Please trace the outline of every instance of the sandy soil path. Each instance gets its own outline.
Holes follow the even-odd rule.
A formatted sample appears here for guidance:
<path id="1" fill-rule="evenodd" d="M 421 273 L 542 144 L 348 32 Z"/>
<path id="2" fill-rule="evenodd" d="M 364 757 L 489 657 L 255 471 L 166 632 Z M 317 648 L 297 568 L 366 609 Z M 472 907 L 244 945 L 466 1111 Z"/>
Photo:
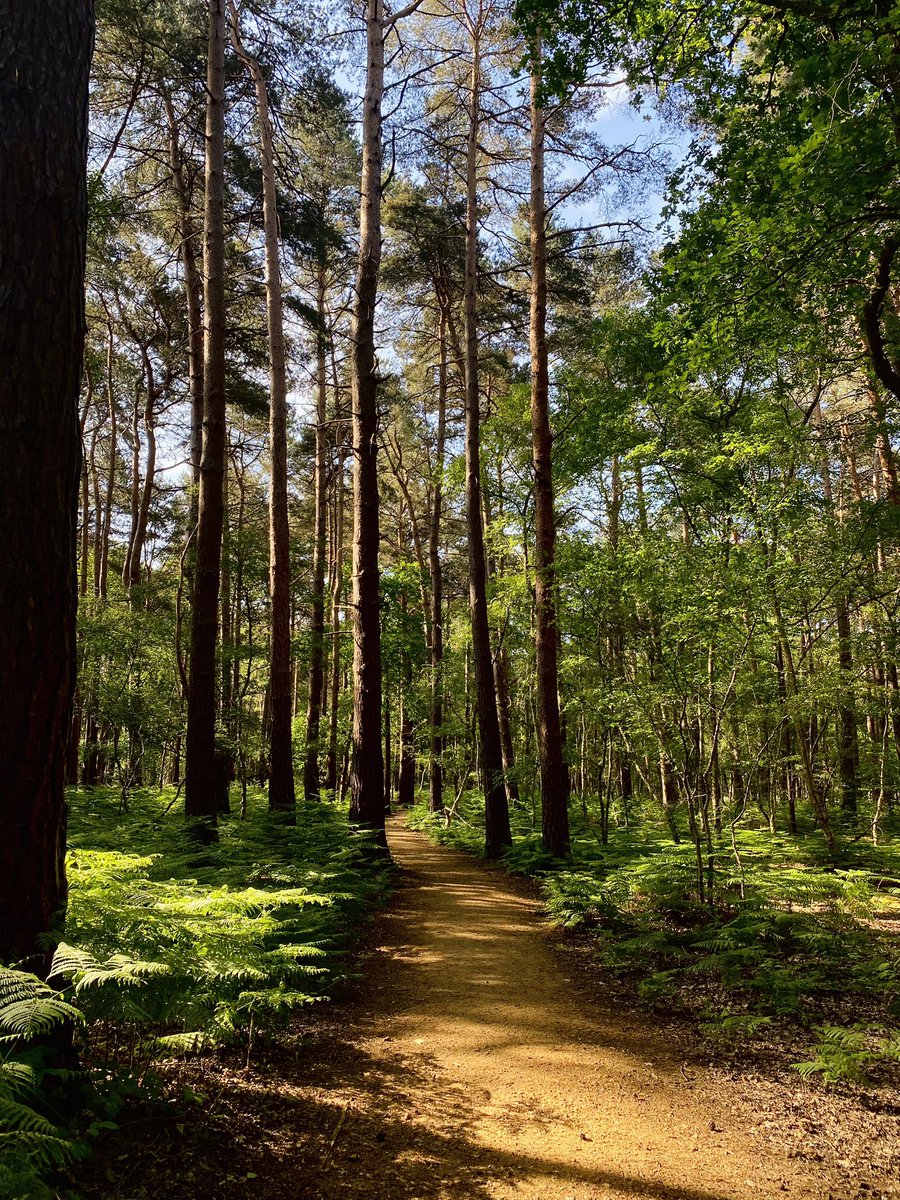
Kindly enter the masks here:
<path id="1" fill-rule="evenodd" d="M 186 1083 L 202 1101 L 197 1117 L 137 1120 L 112 1137 L 78 1172 L 79 1194 L 90 1200 L 377 1200 L 746 1200 L 786 1196 L 796 1200 L 885 1200 L 900 1194 L 891 1164 L 899 1138 L 895 1106 L 849 1105 L 807 1085 L 788 1088 L 742 1071 L 707 1070 L 696 1061 L 702 1047 L 685 1026 L 644 1013 L 571 952 L 561 953 L 559 935 L 542 919 L 530 885 L 466 856 L 433 845 L 393 817 L 387 836 L 400 869 L 400 886 L 371 932 L 351 995 L 298 1017 L 288 1035 L 260 1043 L 249 1060 L 244 1048 L 172 1065 L 171 1093 L 177 1098 Z"/>
<path id="2" fill-rule="evenodd" d="M 385 1124 L 375 1142 L 391 1142 L 392 1171 L 374 1170 L 381 1189 L 409 1199 L 473 1196 L 525 1200 L 599 1200 L 644 1197 L 677 1200 L 731 1200 L 768 1196 L 823 1197 L 830 1193 L 822 1178 L 812 1179 L 801 1164 L 760 1144 L 739 1126 L 721 1084 L 712 1089 L 695 1067 L 685 1068 L 650 1024 L 584 1000 L 553 947 L 553 935 L 540 919 L 536 903 L 502 873 L 445 848 L 436 847 L 394 818 L 389 823 L 389 844 L 406 882 L 388 912 L 363 1006 L 367 1010 L 358 1049 L 366 1064 L 360 1078 L 375 1081 L 368 1097 L 346 1089 L 347 1129 L 360 1122 L 362 1142 L 371 1142 L 371 1125 Z M 322 1195 L 341 1195 L 340 1179 L 332 1179 L 323 1191 Z M 396 1136 L 398 1107 L 406 1133 Z M 360 1169 L 366 1171 L 367 1153 L 359 1154 Z"/>

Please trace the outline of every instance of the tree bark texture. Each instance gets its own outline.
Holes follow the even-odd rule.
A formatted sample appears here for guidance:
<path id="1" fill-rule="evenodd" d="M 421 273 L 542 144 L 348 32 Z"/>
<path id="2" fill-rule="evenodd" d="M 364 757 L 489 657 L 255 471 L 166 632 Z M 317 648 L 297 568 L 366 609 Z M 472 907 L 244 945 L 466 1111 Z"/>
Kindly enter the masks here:
<path id="1" fill-rule="evenodd" d="M 217 807 L 215 780 L 216 660 L 224 505 L 223 490 L 226 454 L 224 172 L 225 0 L 208 0 L 209 29 L 207 87 L 204 243 L 204 305 L 205 311 L 203 428 L 191 635 L 185 776 L 186 811 L 189 816 L 214 824 Z"/>
<path id="2" fill-rule="evenodd" d="M 544 177 L 544 113 L 539 102 L 540 74 L 534 69 L 531 78 L 531 193 L 530 216 L 531 278 L 530 316 L 531 410 L 535 516 L 535 602 L 537 709 L 543 848 L 560 858 L 569 854 L 569 780 L 563 753 L 558 694 L 558 638 L 555 563 L 556 530 L 552 470 L 552 439 L 549 411 L 549 373 L 546 328 L 547 297 L 546 224 Z M 534 56 L 536 62 L 540 52 L 539 45 Z"/>
<path id="3" fill-rule="evenodd" d="M 81 448 L 78 414 L 84 335 L 84 277 L 87 216 L 86 183 L 88 80 L 94 24 L 92 0 L 0 0 L 0 403 L 0 526 L 4 536 L 0 571 L 0 761 L 4 766 L 0 797 L 0 961 L 25 960 L 40 968 L 36 937 L 48 929 L 66 900 L 64 781 L 75 672 L 76 538 Z"/>
<path id="4" fill-rule="evenodd" d="M 179 128 L 170 96 L 166 92 L 163 96 L 169 130 L 170 169 L 178 203 L 179 254 L 182 262 L 184 290 L 188 324 L 189 377 L 191 400 L 191 428 L 190 447 L 193 489 L 191 499 L 191 529 L 196 523 L 202 446 L 204 373 L 203 286 L 196 250 L 197 234 L 192 210 L 190 181 L 186 170 L 180 142 Z"/>
<path id="5" fill-rule="evenodd" d="M 504 777 L 489 629 L 485 551 L 481 496 L 480 431 L 480 403 L 478 365 L 478 179 L 477 166 L 479 122 L 480 57 L 477 34 L 474 38 L 469 95 L 469 123 L 467 141 L 466 180 L 467 184 L 464 304 L 466 513 L 469 556 L 469 594 L 478 718 L 485 792 L 485 847 L 487 858 L 497 858 L 512 841 Z"/>
<path id="6" fill-rule="evenodd" d="M 317 288 L 317 310 L 321 325 L 317 332 L 317 359 L 316 372 L 317 396 L 315 440 L 316 446 L 314 489 L 314 547 L 313 558 L 311 644 L 306 730 L 306 746 L 304 766 L 304 792 L 308 800 L 318 800 L 320 786 L 319 759 L 321 712 L 324 683 L 325 635 L 326 499 L 327 467 L 327 415 L 325 305 L 325 261 L 320 266 Z"/>
<path id="7" fill-rule="evenodd" d="M 374 325 L 381 251 L 382 104 L 384 87 L 384 24 L 382 0 L 366 0 L 367 69 L 363 111 L 363 159 L 362 166 L 359 257 L 352 327 L 352 419 L 353 459 L 352 619 L 354 648 L 353 715 L 350 818 L 354 823 L 374 830 L 379 841 L 384 842 L 385 798 L 381 736 L 382 698 L 379 563 L 379 493 L 377 467 L 377 414 L 378 388 Z"/>
<path id="8" fill-rule="evenodd" d="M 333 567 L 331 598 L 331 665 L 328 751 L 326 773 L 326 788 L 331 795 L 335 796 L 338 780 L 338 724 L 341 674 L 341 650 L 340 646 L 341 628 L 340 613 L 343 590 L 344 489 L 344 445 L 339 445 L 333 493 L 334 515 L 334 530 Z"/>
<path id="9" fill-rule="evenodd" d="M 434 477 L 428 547 L 432 610 L 431 629 L 430 727 L 431 731 L 429 774 L 430 809 L 433 813 L 443 810 L 443 569 L 440 552 L 446 429 L 447 373 L 447 329 L 446 304 L 439 297 L 439 354 L 438 405 Z"/>
<path id="10" fill-rule="evenodd" d="M 265 277 L 270 373 L 270 431 L 269 566 L 270 614 L 270 701 L 271 705 L 269 807 L 273 811 L 293 811 L 295 804 L 292 740 L 291 639 L 290 622 L 290 547 L 288 506 L 287 431 L 287 383 L 278 218 L 273 136 L 266 82 L 258 62 L 244 48 L 240 38 L 237 14 L 231 5 L 231 20 L 234 43 L 252 78 L 255 87 L 260 139 L 260 157 L 263 188 L 263 210 L 265 253 Z"/>

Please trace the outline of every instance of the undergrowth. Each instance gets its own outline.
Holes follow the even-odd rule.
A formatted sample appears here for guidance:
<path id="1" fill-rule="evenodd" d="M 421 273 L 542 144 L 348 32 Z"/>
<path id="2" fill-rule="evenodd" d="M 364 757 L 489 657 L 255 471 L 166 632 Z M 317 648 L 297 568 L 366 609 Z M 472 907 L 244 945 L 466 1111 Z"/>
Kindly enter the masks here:
<path id="1" fill-rule="evenodd" d="M 255 1040 L 279 1028 L 297 1008 L 326 1000 L 349 974 L 348 951 L 368 912 L 389 886 L 388 862 L 370 853 L 368 838 L 350 830 L 343 814 L 330 804 L 300 804 L 293 826 L 268 814 L 263 795 L 252 795 L 246 819 L 222 818 L 217 844 L 199 847 L 187 837 L 184 822 L 171 808 L 173 794 L 135 793 L 123 813 L 117 792 L 101 788 L 70 793 L 69 907 L 46 983 L 18 970 L 0 968 L 0 1196 L 9 1200 L 55 1195 L 46 1180 L 87 1153 L 89 1139 L 112 1127 L 125 1099 L 147 1095 L 155 1061 L 237 1042 L 249 1063 Z M 46 1045 L 60 1038 L 74 1048 L 66 1057 L 79 1068 L 62 1071 Z M 55 1112 L 52 1095 L 64 1076 L 67 1111 Z"/>
<path id="2" fill-rule="evenodd" d="M 82 1022 L 81 1014 L 52 988 L 31 974 L 0 966 L 0 1196 L 13 1200 L 47 1200 L 55 1194 L 47 1180 L 85 1155 L 88 1143 L 74 1132 L 65 1116 L 54 1111 L 52 1087 L 65 1073 L 55 1064 L 47 1042 L 61 1028 Z"/>
<path id="3" fill-rule="evenodd" d="M 562 927 L 585 931 L 604 967 L 632 980 L 644 1001 L 695 1015 L 705 1036 L 718 1041 L 747 1042 L 755 1037 L 800 1036 L 811 1051 L 807 1060 L 793 1064 L 803 1075 L 819 1075 L 828 1082 L 866 1080 L 881 1067 L 900 1060 L 900 950 L 896 933 L 900 919 L 900 849 L 851 841 L 836 863 L 816 836 L 783 837 L 751 829 L 736 831 L 737 857 L 729 839 L 723 839 L 714 858 L 712 901 L 700 905 L 696 896 L 696 862 L 691 844 L 677 844 L 656 828 L 644 825 L 611 831 L 608 845 L 601 844 L 590 821 L 572 812 L 572 861 L 563 864 L 545 853 L 526 809 L 513 812 L 515 843 L 502 860 L 509 871 L 539 877 L 551 919 Z M 460 819 L 451 822 L 418 806 L 410 822 L 438 840 L 480 854 L 483 840 L 480 798 L 473 793 L 460 805 Z"/>

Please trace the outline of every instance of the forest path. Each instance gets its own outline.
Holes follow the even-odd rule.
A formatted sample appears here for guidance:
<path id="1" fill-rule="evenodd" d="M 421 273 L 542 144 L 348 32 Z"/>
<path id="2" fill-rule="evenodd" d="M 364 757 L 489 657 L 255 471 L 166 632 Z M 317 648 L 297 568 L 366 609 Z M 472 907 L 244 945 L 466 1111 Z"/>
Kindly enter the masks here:
<path id="1" fill-rule="evenodd" d="M 347 1120 L 340 1123 L 329 1180 L 320 1176 L 310 1195 L 346 1196 L 362 1189 L 369 1195 L 438 1200 L 465 1197 L 529 1200 L 609 1200 L 636 1197 L 671 1200 L 735 1200 L 767 1196 L 826 1197 L 830 1190 L 777 1148 L 767 1149 L 735 1116 L 734 1096 L 707 1082 L 693 1064 L 688 1069 L 650 1017 L 622 1013 L 620 1005 L 586 1001 L 553 945 L 554 937 L 523 885 L 469 857 L 432 844 L 395 817 L 388 822 L 388 841 L 405 881 L 383 918 L 378 947 L 367 964 L 354 1042 L 358 1059 L 357 1079 L 334 1072 Z"/>

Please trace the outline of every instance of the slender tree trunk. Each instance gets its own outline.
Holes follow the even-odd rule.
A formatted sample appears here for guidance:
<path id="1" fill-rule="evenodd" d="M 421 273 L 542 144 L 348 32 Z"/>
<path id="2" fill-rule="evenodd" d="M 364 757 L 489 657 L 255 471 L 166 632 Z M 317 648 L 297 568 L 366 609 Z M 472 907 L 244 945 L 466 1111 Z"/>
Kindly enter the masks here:
<path id="1" fill-rule="evenodd" d="M 831 825 L 826 803 L 815 776 L 809 739 L 799 717 L 795 716 L 792 720 L 799 753 L 804 783 L 811 806 L 830 853 L 835 854 L 837 847 L 837 842 Z M 779 600 L 773 584 L 770 579 L 770 590 L 772 597 L 776 626 L 781 645 L 784 667 L 788 702 L 794 703 L 798 694 L 798 685 L 793 655 L 788 639 Z"/>
<path id="2" fill-rule="evenodd" d="M 343 587 L 344 490 L 344 446 L 339 446 L 334 488 L 335 519 L 334 570 L 331 598 L 331 690 L 329 713 L 329 742 L 327 762 L 326 788 L 331 795 L 335 796 L 338 780 L 338 726 L 341 666 L 340 635 L 340 612 Z"/>
<path id="3" fill-rule="evenodd" d="M 859 774 L 859 750 L 857 720 L 853 690 L 853 662 L 850 618 L 846 595 L 838 597 L 837 622 L 841 691 L 838 734 L 839 770 L 841 785 L 841 808 L 846 819 L 851 823 L 855 823 L 858 814 Z"/>
<path id="4" fill-rule="evenodd" d="M 86 177 L 88 78 L 94 24 L 91 0 L 45 0 L 41 4 L 0 0 L 0 276 L 4 282 L 0 313 L 0 523 L 4 547 L 0 562 L 0 758 L 4 775 L 0 789 L 0 962 L 24 960 L 40 970 L 45 954 L 35 943 L 66 903 L 64 773 L 76 664 L 76 538 L 81 450 L 78 415 L 84 335 L 84 270 L 87 220 Z"/>
<path id="5" fill-rule="evenodd" d="M 838 721 L 838 761 L 841 786 L 841 807 L 845 818 L 852 823 L 856 820 L 858 808 L 858 774 L 859 760 L 857 723 L 853 695 L 853 664 L 849 607 L 847 593 L 838 595 L 837 608 L 838 656 L 841 682 Z M 824 438 L 822 406 L 817 399 L 814 408 L 814 420 L 821 447 L 821 470 L 824 496 L 830 506 L 835 507 L 829 454 Z M 855 499 L 860 502 L 862 497 L 846 426 L 842 424 L 841 433 Z M 839 523 L 843 523 L 843 507 L 839 502 L 837 506 Z"/>
<path id="6" fill-rule="evenodd" d="M 325 321 L 325 261 L 320 266 L 317 288 L 317 311 L 322 324 L 317 333 L 317 369 L 316 454 L 314 488 L 314 543 L 312 593 L 311 649 L 306 729 L 306 750 L 304 768 L 304 789 L 307 800 L 319 799 L 319 749 L 322 693 L 324 685 L 325 631 L 325 569 L 326 547 L 327 413 Z"/>
<path id="7" fill-rule="evenodd" d="M 505 787 L 508 806 L 513 807 L 519 804 L 519 789 L 516 774 L 516 761 L 512 730 L 509 656 L 502 626 L 496 629 L 497 650 L 492 659 L 498 723 Z M 490 529 L 493 519 L 488 495 L 482 491 L 482 511 L 485 528 Z M 491 552 L 486 552 L 487 584 L 500 568 Z"/>
<path id="8" fill-rule="evenodd" d="M 186 177 L 180 143 L 178 126 L 170 95 L 165 91 L 163 96 L 169 130 L 170 168 L 178 202 L 179 253 L 183 267 L 185 299 L 188 323 L 189 376 L 191 401 L 191 430 L 190 447 L 192 474 L 192 483 L 190 529 L 196 525 L 199 490 L 199 481 L 203 426 L 204 368 L 203 285 L 197 258 L 196 245 L 198 234 L 193 217 L 190 185 Z"/>
<path id="9" fill-rule="evenodd" d="M 559 858 L 569 854 L 569 779 L 563 755 L 558 692 L 558 643 L 555 560 L 556 532 L 552 470 L 552 437 L 549 412 L 549 376 L 546 331 L 547 288 L 546 275 L 546 220 L 544 182 L 544 114 L 539 102 L 540 74 L 536 66 L 531 75 L 531 299 L 530 312 L 531 408 L 535 517 L 535 596 L 537 703 L 542 813 L 542 841 L 545 849 Z M 535 46 L 534 61 L 539 61 L 540 44 Z"/>
<path id="10" fill-rule="evenodd" d="M 413 680 L 412 662 L 408 653 L 404 648 L 402 655 L 401 673 L 400 677 L 399 742 L 397 788 L 397 803 L 399 807 L 411 807 L 415 800 L 415 759 L 413 743 L 413 724 L 410 708 Z M 406 594 L 401 591 L 400 600 L 401 608 L 405 614 L 408 604 Z"/>
<path id="11" fill-rule="evenodd" d="M 226 448 L 226 467 L 223 479 L 223 528 L 220 594 L 221 655 L 220 670 L 220 720 L 227 737 L 234 732 L 234 698 L 236 694 L 234 631 L 234 612 L 231 564 L 232 554 L 230 499 L 230 476 L 227 445 Z M 217 754 L 221 755 L 222 751 L 217 749 Z"/>
<path id="12" fill-rule="evenodd" d="M 518 782 L 516 775 L 516 760 L 511 717 L 510 680 L 509 653 L 504 639 L 500 642 L 493 660 L 494 682 L 496 692 L 498 720 L 505 785 L 508 804 L 515 807 L 520 801 Z M 502 638 L 502 633 L 498 631 L 498 638 Z"/>
<path id="13" fill-rule="evenodd" d="M 130 522 L 128 539 L 121 577 L 123 588 L 129 591 L 132 581 L 131 558 L 137 528 L 140 504 L 140 430 L 139 407 L 139 391 L 136 389 L 132 409 L 131 432 L 131 474 L 130 497 Z"/>
<path id="14" fill-rule="evenodd" d="M 675 817 L 675 811 L 678 801 L 678 790 L 674 772 L 671 762 L 661 747 L 660 758 L 661 797 L 665 817 L 674 842 L 679 844 L 681 839 Z"/>
<path id="15" fill-rule="evenodd" d="M 386 811 L 390 810 L 392 794 L 392 728 L 389 677 L 384 680 L 383 695 L 384 712 L 383 717 L 383 728 L 384 750 L 383 760 L 384 768 L 384 784 L 385 806 Z"/>
<path id="16" fill-rule="evenodd" d="M 269 505 L 270 667 L 271 738 L 270 747 L 269 806 L 272 811 L 293 811 L 295 803 L 291 718 L 290 562 L 287 455 L 287 386 L 278 220 L 273 139 L 266 82 L 258 62 L 246 52 L 241 42 L 236 11 L 231 4 L 231 24 L 234 43 L 251 76 L 255 87 L 260 138 L 260 157 L 263 185 L 263 210 L 265 249 L 265 275 L 270 371 L 270 500 Z"/>
<path id="17" fill-rule="evenodd" d="M 787 806 L 788 828 L 790 834 L 795 837 L 798 832 L 795 794 L 790 766 L 790 761 L 793 757 L 793 726 L 787 715 L 787 687 L 784 666 L 784 658 L 781 641 L 777 640 L 775 648 L 775 661 L 779 707 L 782 715 L 779 745 L 781 762 L 781 784 Z"/>
<path id="18" fill-rule="evenodd" d="M 185 774 L 186 814 L 205 823 L 210 836 L 218 808 L 215 781 L 216 655 L 224 505 L 223 500 L 226 434 L 225 358 L 226 340 L 225 303 L 224 173 L 225 0 L 208 0 L 209 32 L 207 84 L 204 255 L 206 329 L 204 345 L 204 407 L 194 590 L 191 617 L 191 640 Z"/>
<path id="19" fill-rule="evenodd" d="M 379 558 L 379 494 L 377 464 L 378 384 L 374 328 L 381 250 L 382 105 L 384 85 L 384 25 L 382 0 L 366 0 L 367 68 L 364 100 L 359 257 L 352 331 L 352 391 L 354 464 L 352 606 L 354 649 L 354 687 L 350 817 L 355 823 L 374 830 L 379 841 L 384 842 L 385 794 L 380 734 L 382 705 Z"/>
<path id="20" fill-rule="evenodd" d="M 146 387 L 146 398 L 143 416 L 147 445 L 147 452 L 143 484 L 140 488 L 133 533 L 127 556 L 127 589 L 140 584 L 142 576 L 142 561 L 146 538 L 155 479 L 157 445 L 156 447 L 155 416 L 156 388 L 153 367 L 145 347 L 143 352 Z M 135 436 L 139 432 L 135 425 Z"/>
<path id="21" fill-rule="evenodd" d="M 477 164 L 479 131 L 480 51 L 478 36 L 475 31 L 472 41 L 472 62 L 469 95 L 469 123 L 467 141 L 466 181 L 467 185 L 464 307 L 465 319 L 465 418 L 466 510 L 469 556 L 469 594 L 472 629 L 472 644 L 485 797 L 485 851 L 488 858 L 497 858 L 512 842 L 504 777 L 489 629 L 486 583 L 486 563 L 481 499 L 480 412 L 477 311 L 478 297 L 478 179 Z"/>
<path id="22" fill-rule="evenodd" d="M 107 384 L 110 425 L 110 443 L 106 493 L 104 507 L 101 561 L 99 575 L 99 596 L 106 601 L 113 504 L 117 469 L 117 420 L 114 381 L 114 334 L 111 322 L 108 329 L 107 370 Z"/>
<path id="23" fill-rule="evenodd" d="M 627 815 L 630 811 L 633 789 L 632 766 L 625 732 L 621 727 L 616 731 L 611 747 L 611 756 L 615 764 L 614 777 L 618 780 L 623 810 Z M 613 454 L 611 464 L 611 491 L 609 511 L 609 545 L 618 571 L 618 548 L 622 499 L 622 488 L 619 458 Z M 610 637 L 610 655 L 612 671 L 618 686 L 622 686 L 626 676 L 625 651 L 625 637 L 621 616 L 617 611 L 613 618 L 613 625 Z"/>
<path id="24" fill-rule="evenodd" d="M 431 811 L 438 812 L 443 809 L 443 574 L 440 550 L 440 540 L 443 499 L 443 479 L 445 459 L 447 383 L 447 330 L 446 303 L 439 296 L 439 356 L 438 401 L 434 477 L 429 535 L 429 564 L 432 610 L 431 631 L 430 728 L 429 794 Z"/>
<path id="25" fill-rule="evenodd" d="M 81 597 L 88 596 L 88 581 L 91 525 L 90 520 L 90 489 L 89 462 L 93 457 L 96 444 L 96 430 L 93 436 L 89 455 L 85 454 L 82 446 L 81 489 L 81 517 L 80 564 L 79 593 Z"/>
<path id="26" fill-rule="evenodd" d="M 97 439 L 92 443 L 90 468 L 94 507 L 93 556 L 93 593 L 95 597 L 100 595 L 100 572 L 103 547 L 103 508 L 100 487 L 100 471 L 97 459 Z"/>
<path id="27" fill-rule="evenodd" d="M 895 457 L 890 439 L 885 401 L 876 384 L 869 382 L 867 393 L 875 430 L 875 440 L 876 452 L 881 469 L 889 502 L 894 505 L 900 505 L 900 481 Z"/>

